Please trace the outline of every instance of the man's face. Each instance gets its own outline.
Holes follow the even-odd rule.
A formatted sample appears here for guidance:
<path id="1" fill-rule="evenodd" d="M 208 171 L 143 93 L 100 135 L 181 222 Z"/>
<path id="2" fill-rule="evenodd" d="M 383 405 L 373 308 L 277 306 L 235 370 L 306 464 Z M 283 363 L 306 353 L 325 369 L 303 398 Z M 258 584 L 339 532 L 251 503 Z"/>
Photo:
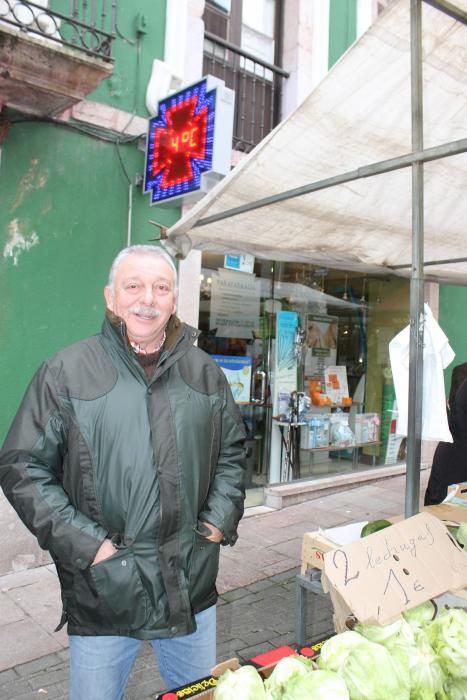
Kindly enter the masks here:
<path id="1" fill-rule="evenodd" d="M 108 308 L 125 322 L 129 339 L 149 351 L 160 342 L 165 327 L 170 316 L 176 311 L 176 300 L 174 289 L 173 272 L 167 261 L 149 254 L 129 254 L 120 264 L 116 272 L 113 287 L 105 286 L 104 293 Z"/>

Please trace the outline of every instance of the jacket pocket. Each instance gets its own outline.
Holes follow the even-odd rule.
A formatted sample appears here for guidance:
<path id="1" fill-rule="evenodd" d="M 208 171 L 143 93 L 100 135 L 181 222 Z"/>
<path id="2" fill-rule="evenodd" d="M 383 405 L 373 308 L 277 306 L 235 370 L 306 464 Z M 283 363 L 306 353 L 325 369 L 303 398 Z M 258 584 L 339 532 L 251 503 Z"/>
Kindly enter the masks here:
<path id="1" fill-rule="evenodd" d="M 212 427 L 209 461 L 210 469 L 210 482 L 215 474 L 215 472 L 218 462 L 220 447 L 221 423 L 221 413 L 220 406 L 217 406 L 212 417 Z"/>
<path id="2" fill-rule="evenodd" d="M 99 610 L 113 627 L 121 629 L 133 630 L 142 627 L 150 614 L 151 608 L 149 597 L 143 585 L 133 553 L 130 549 L 121 548 L 114 555 L 89 568 L 89 572 L 92 583 L 100 603 Z"/>
<path id="3" fill-rule="evenodd" d="M 220 547 L 219 543 L 213 542 L 194 531 L 193 547 L 190 570 L 189 583 L 191 604 L 194 609 L 199 607 L 215 593 L 215 585 L 218 571 L 219 561 Z"/>

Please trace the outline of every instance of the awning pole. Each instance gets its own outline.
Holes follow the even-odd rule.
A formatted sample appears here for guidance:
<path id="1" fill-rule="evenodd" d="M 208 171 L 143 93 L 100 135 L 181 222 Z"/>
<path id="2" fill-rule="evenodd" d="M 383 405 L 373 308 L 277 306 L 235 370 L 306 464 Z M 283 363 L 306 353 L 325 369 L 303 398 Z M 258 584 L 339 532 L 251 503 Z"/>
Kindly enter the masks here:
<path id="1" fill-rule="evenodd" d="M 200 227 L 235 216 L 308 194 L 357 180 L 382 174 L 409 167 L 416 162 L 429 162 L 467 152 L 467 138 L 454 141 L 430 148 L 362 166 L 356 169 L 320 180 L 266 197 L 226 210 L 199 219 L 193 224 L 193 228 Z M 177 224 L 172 227 L 176 229 Z"/>
<path id="2" fill-rule="evenodd" d="M 467 24 L 467 12 L 454 5 L 446 0 L 423 0 L 427 4 L 444 13 L 454 19 L 464 24 Z"/>
<path id="3" fill-rule="evenodd" d="M 424 238 L 424 163 L 417 162 L 412 164 L 412 264 L 410 290 L 410 324 L 408 420 L 405 516 L 409 517 L 419 512 L 423 389 L 424 281 L 423 256 Z M 412 151 L 423 150 L 423 94 L 422 71 L 422 23 L 421 12 L 422 0 L 411 0 L 411 92 L 412 114 Z"/>

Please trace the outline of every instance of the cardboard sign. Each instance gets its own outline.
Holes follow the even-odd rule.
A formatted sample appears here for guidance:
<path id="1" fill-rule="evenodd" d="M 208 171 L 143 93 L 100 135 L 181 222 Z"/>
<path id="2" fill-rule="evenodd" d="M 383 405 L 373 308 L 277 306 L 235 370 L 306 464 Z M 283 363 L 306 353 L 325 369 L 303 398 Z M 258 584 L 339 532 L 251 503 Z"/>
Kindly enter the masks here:
<path id="1" fill-rule="evenodd" d="M 452 540 L 446 527 L 435 517 L 427 513 L 421 513 L 343 547 L 339 547 L 324 554 L 324 570 L 332 592 L 334 591 L 360 622 L 372 624 L 386 624 L 398 618 L 401 612 L 449 590 L 455 590 L 467 586 L 467 553 Z"/>

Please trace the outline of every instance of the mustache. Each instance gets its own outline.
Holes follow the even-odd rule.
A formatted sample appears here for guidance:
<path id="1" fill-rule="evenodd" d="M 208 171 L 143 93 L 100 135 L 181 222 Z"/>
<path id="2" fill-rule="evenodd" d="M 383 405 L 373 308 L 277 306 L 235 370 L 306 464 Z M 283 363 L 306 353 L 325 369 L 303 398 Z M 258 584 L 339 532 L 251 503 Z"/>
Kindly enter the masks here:
<path id="1" fill-rule="evenodd" d="M 160 316 L 161 312 L 156 308 L 139 304 L 136 304 L 129 308 L 129 312 L 135 314 L 156 318 Z"/>

